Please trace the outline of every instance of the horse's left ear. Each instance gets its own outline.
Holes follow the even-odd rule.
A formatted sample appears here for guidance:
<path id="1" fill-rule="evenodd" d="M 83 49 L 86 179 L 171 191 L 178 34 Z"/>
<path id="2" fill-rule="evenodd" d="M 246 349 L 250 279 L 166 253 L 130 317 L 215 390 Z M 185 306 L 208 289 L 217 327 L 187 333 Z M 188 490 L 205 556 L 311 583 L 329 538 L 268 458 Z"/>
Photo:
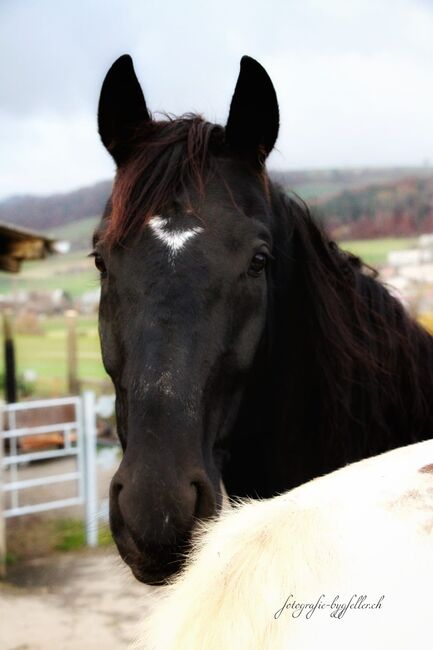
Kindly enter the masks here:
<path id="1" fill-rule="evenodd" d="M 129 55 L 123 55 L 115 61 L 107 73 L 102 86 L 100 96 L 98 108 L 98 130 L 103 143 L 118 165 L 125 161 L 131 153 L 131 142 L 139 126 L 151 119 L 147 109 L 143 93 L 134 70 L 132 59 Z"/>
<path id="2" fill-rule="evenodd" d="M 262 163 L 274 147 L 278 135 L 279 125 L 279 112 L 276 94 L 271 79 L 263 67 L 251 57 L 245 56 L 241 60 L 240 71 L 233 97 L 231 103 L 229 115 L 225 130 L 226 134 L 226 141 L 230 149 L 241 155 Z"/>

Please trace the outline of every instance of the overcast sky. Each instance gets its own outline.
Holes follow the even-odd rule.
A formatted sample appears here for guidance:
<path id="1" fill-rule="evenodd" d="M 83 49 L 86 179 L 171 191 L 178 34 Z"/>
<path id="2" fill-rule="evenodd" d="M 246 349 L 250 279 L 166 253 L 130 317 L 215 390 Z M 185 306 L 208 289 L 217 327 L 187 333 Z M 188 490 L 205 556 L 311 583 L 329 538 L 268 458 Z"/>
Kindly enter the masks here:
<path id="1" fill-rule="evenodd" d="M 180 0 L 73 0 L 0 0 L 0 198 L 19 193 L 44 194 L 71 189 L 113 176 L 113 164 L 97 138 L 96 109 L 102 77 L 115 58 L 126 52 L 131 53 L 150 109 L 180 114 L 194 109 L 212 121 L 225 122 L 242 55 L 247 53 L 263 63 L 273 80 L 280 103 L 281 129 L 276 152 L 272 153 L 271 166 L 290 169 L 356 166 L 420 165 L 433 160 L 433 0 Z"/>

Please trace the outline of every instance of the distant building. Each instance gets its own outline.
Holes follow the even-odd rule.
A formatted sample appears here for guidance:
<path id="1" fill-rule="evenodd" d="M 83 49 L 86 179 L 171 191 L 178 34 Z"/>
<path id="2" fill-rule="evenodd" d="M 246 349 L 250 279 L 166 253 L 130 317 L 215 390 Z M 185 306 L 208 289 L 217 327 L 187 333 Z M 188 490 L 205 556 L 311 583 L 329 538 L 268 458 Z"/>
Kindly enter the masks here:
<path id="1" fill-rule="evenodd" d="M 432 290 L 433 280 L 433 234 L 425 234 L 418 237 L 418 247 L 405 250 L 391 251 L 388 255 L 388 268 L 382 269 L 381 274 L 383 279 L 392 291 L 410 310 L 413 314 L 420 315 L 433 313 L 433 294 Z"/>
<path id="2" fill-rule="evenodd" d="M 429 248 L 433 249 L 433 234 L 424 234 L 419 237 L 419 246 L 422 248 Z"/>
<path id="3" fill-rule="evenodd" d="M 388 254 L 388 264 L 394 267 L 403 267 L 413 265 L 418 265 L 428 263 L 433 261 L 433 250 L 426 247 L 421 248 L 392 251 Z"/>

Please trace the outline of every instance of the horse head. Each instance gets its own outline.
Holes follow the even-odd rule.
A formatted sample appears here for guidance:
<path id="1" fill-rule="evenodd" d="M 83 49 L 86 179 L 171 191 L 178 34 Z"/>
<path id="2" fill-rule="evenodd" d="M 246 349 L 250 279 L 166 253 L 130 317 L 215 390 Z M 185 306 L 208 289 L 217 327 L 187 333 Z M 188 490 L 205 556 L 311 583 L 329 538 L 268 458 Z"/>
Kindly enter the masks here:
<path id="1" fill-rule="evenodd" d="M 192 115 L 156 122 L 150 115 L 130 57 L 122 55 L 109 70 L 102 87 L 98 113 L 100 138 L 118 166 L 111 197 L 94 236 L 94 259 L 102 279 L 99 323 L 103 363 L 115 386 L 118 432 L 124 455 L 110 487 L 110 524 L 118 549 L 138 579 L 148 583 L 160 583 L 178 569 L 196 521 L 214 516 L 221 509 L 221 477 L 226 443 L 236 423 L 243 396 L 260 353 L 266 325 L 273 244 L 271 196 L 264 164 L 277 139 L 279 118 L 275 91 L 265 70 L 253 58 L 243 58 L 225 129 Z"/>

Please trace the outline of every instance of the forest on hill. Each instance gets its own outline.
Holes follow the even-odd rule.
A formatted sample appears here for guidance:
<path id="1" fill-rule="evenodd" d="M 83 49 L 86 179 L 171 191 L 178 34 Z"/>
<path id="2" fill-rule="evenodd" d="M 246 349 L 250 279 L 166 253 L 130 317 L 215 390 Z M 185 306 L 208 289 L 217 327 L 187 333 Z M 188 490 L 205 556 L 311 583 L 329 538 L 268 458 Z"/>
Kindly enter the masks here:
<path id="1" fill-rule="evenodd" d="M 370 186 L 361 190 L 346 190 L 331 198 L 316 201 L 316 209 L 326 223 L 327 227 L 336 239 L 362 239 L 391 236 L 396 237 L 404 237 L 417 235 L 427 232 L 433 232 L 433 176 L 429 178 L 407 178 L 391 184 Z"/>
<path id="2" fill-rule="evenodd" d="M 396 236 L 411 236 L 433 231 L 433 172 L 427 168 L 389 169 L 333 170 L 270 172 L 272 176 L 286 192 L 294 192 L 308 203 L 314 212 L 326 225 L 332 236 L 339 240 Z M 0 202 L 0 220 L 21 226 L 54 233 L 61 228 L 67 227 L 71 235 L 74 228 L 80 229 L 79 222 L 100 216 L 110 193 L 111 181 L 103 181 L 94 185 L 67 193 L 48 196 L 24 196 L 14 197 Z"/>
<path id="3" fill-rule="evenodd" d="M 306 201 L 316 216 L 324 223 L 335 239 L 364 239 L 382 237 L 402 237 L 415 236 L 427 232 L 433 232 L 433 171 L 424 168 L 415 170 L 406 169 L 372 170 L 359 171 L 335 170 L 324 172 L 315 172 L 313 176 L 302 176 L 300 172 L 290 174 L 282 173 L 276 174 L 277 179 L 288 192 L 293 191 Z"/>
<path id="4" fill-rule="evenodd" d="M 93 185 L 78 189 L 71 192 L 46 196 L 33 196 L 35 195 L 13 197 L 0 202 L 0 221 L 5 221 L 20 226 L 37 230 L 48 231 L 85 219 L 91 216 L 101 215 L 111 190 L 111 181 L 103 181 Z"/>

